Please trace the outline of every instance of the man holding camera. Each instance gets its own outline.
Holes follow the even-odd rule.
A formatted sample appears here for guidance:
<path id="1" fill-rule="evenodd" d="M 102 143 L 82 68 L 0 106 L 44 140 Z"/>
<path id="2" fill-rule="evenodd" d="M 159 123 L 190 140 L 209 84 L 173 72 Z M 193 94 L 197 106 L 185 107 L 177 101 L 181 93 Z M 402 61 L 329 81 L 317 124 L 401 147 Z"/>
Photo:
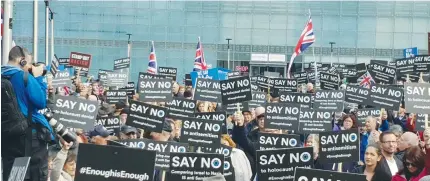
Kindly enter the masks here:
<path id="1" fill-rule="evenodd" d="M 7 180 L 9 176 L 13 162 L 16 157 L 31 157 L 29 171 L 30 180 L 35 181 L 46 181 L 48 176 L 48 152 L 47 148 L 48 142 L 54 140 L 53 130 L 44 116 L 37 111 L 46 108 L 47 102 L 47 85 L 43 80 L 46 73 L 45 65 L 32 63 L 32 57 L 27 49 L 16 46 L 10 50 L 8 64 L 1 67 L 2 73 L 2 79 L 7 78 L 12 85 L 15 95 L 11 95 L 6 91 L 7 96 L 15 98 L 15 96 L 19 110 L 3 110 L 9 108 L 2 105 L 2 148 L 1 153 L 3 165 L 3 180 Z M 22 114 L 25 120 L 19 119 L 13 119 L 13 114 Z M 15 126 L 22 124 L 18 130 Z M 3 115 L 7 115 L 4 119 Z M 11 112 L 8 115 L 7 111 Z"/>

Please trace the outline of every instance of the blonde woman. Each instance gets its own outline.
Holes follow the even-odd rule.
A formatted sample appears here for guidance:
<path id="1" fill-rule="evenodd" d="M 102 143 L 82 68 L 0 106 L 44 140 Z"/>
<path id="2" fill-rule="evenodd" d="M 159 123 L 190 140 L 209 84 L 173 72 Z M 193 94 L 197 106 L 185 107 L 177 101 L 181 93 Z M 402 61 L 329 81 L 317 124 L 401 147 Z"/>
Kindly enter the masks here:
<path id="1" fill-rule="evenodd" d="M 208 112 L 208 105 L 206 101 L 200 101 L 198 102 L 197 103 L 197 112 L 201 113 Z"/>

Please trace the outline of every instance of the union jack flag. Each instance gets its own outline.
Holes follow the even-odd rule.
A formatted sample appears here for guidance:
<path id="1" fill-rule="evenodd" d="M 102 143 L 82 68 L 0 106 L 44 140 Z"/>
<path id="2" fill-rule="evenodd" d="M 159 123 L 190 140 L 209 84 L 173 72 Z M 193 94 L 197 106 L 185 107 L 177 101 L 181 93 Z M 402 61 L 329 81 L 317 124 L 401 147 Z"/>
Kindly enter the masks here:
<path id="1" fill-rule="evenodd" d="M 157 68 L 158 70 L 156 56 L 155 51 L 154 44 L 153 40 L 152 42 L 151 51 L 149 57 L 149 61 L 148 66 L 147 73 L 153 74 L 157 74 Z"/>
<path id="2" fill-rule="evenodd" d="M 203 49 L 200 39 L 200 37 L 198 37 L 198 42 L 196 52 L 195 58 L 193 71 L 206 70 L 207 70 L 207 67 L 204 56 Z"/>
<path id="3" fill-rule="evenodd" d="M 290 73 L 293 62 L 295 58 L 296 57 L 306 50 L 309 46 L 315 42 L 315 37 L 313 31 L 313 26 L 311 16 L 309 16 L 309 19 L 303 31 L 302 32 L 294 51 L 294 52 L 291 57 L 289 63 L 287 75 L 289 79 L 290 77 Z"/>
<path id="4" fill-rule="evenodd" d="M 369 72 L 367 70 L 366 73 L 365 73 L 358 78 L 357 81 L 358 82 L 360 87 L 369 88 L 370 90 L 371 86 L 372 86 L 376 84 L 376 83 Z"/>

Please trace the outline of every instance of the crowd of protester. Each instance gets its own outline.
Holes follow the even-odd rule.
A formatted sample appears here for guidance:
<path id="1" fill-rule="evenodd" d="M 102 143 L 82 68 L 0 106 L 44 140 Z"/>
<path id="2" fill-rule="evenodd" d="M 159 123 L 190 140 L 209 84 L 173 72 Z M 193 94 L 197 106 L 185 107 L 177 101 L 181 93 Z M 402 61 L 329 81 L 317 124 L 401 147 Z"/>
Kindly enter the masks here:
<path id="1" fill-rule="evenodd" d="M 320 163 L 318 155 L 319 138 L 318 134 L 301 135 L 302 147 L 313 147 L 314 153 L 314 168 L 319 169 L 343 172 L 357 173 L 366 175 L 367 181 L 424 181 L 429 180 L 430 170 L 430 129 L 420 132 L 415 131 L 416 114 L 408 114 L 406 110 L 400 107 L 399 111 L 382 111 L 380 118 L 368 116 L 363 127 L 359 127 L 357 121 L 356 110 L 346 110 L 338 116 L 333 115 L 332 123 L 334 132 L 343 130 L 356 129 L 361 130 L 360 145 L 360 160 L 333 164 Z M 99 80 L 90 80 L 83 81 L 78 72 L 72 79 L 73 86 L 53 88 L 51 79 L 48 75 L 47 83 L 39 81 L 37 86 L 29 87 L 24 92 L 20 92 L 19 98 L 20 105 L 35 105 L 35 98 L 31 95 L 41 91 L 47 92 L 40 98 L 48 101 L 32 108 L 39 110 L 45 106 L 49 108 L 53 103 L 57 95 L 66 96 L 76 96 L 80 98 L 98 102 L 100 108 L 97 117 L 119 116 L 121 125 L 118 131 L 110 132 L 101 125 L 96 125 L 92 131 L 74 130 L 78 137 L 75 142 L 67 143 L 59 136 L 49 141 L 48 171 L 45 178 L 51 181 L 73 181 L 75 176 L 77 152 L 79 145 L 83 143 L 88 144 L 107 145 L 108 140 L 117 140 L 146 138 L 158 141 L 178 141 L 181 135 L 182 120 L 166 119 L 162 133 L 150 132 L 132 127 L 125 124 L 129 111 L 128 102 L 120 102 L 114 105 L 106 103 L 104 94 L 106 89 Z M 227 120 L 228 134 L 223 134 L 221 138 L 222 144 L 233 148 L 231 156 L 236 181 L 258 180 L 256 165 L 256 152 L 258 148 L 258 133 L 289 134 L 288 131 L 281 131 L 277 129 L 268 129 L 264 127 L 265 111 L 264 106 L 248 110 L 243 110 L 230 115 Z M 16 48 L 12 48 L 9 58 L 9 65 L 2 67 L 2 74 L 8 73 L 7 68 L 20 72 L 29 68 L 18 65 L 17 61 L 23 58 Z M 180 85 L 175 81 L 172 91 L 173 96 L 193 99 L 193 87 Z M 201 101 L 197 101 L 196 112 L 214 112 L 220 110 L 220 104 Z M 267 102 L 276 102 L 280 99 L 273 94 L 268 96 Z M 316 93 L 313 84 L 309 83 L 306 87 L 308 93 Z M 140 95 L 136 93 L 128 98 L 138 101 Z M 2 158 L 4 153 L 3 148 L 7 147 L 2 136 Z M 30 84 L 35 84 L 35 79 L 31 74 Z M 162 180 L 159 175 L 155 174 L 154 180 Z M 150 103 L 159 106 L 165 106 L 165 103 Z M 14 85 L 15 91 L 19 92 L 20 87 Z M 25 56 L 31 56 L 25 49 Z M 27 62 L 30 66 L 31 60 Z M 25 113 L 25 109 L 20 109 Z"/>

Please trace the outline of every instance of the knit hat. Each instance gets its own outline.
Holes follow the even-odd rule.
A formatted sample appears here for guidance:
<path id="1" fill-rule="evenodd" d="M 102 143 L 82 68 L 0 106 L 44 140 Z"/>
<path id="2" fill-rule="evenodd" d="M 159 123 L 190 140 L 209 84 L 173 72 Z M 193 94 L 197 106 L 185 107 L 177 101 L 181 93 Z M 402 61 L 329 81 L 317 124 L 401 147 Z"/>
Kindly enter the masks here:
<path id="1" fill-rule="evenodd" d="M 226 181 L 223 175 L 218 175 L 214 176 L 203 179 L 203 181 Z"/>
<path id="2" fill-rule="evenodd" d="M 430 175 L 422 177 L 419 181 L 430 181 Z"/>

